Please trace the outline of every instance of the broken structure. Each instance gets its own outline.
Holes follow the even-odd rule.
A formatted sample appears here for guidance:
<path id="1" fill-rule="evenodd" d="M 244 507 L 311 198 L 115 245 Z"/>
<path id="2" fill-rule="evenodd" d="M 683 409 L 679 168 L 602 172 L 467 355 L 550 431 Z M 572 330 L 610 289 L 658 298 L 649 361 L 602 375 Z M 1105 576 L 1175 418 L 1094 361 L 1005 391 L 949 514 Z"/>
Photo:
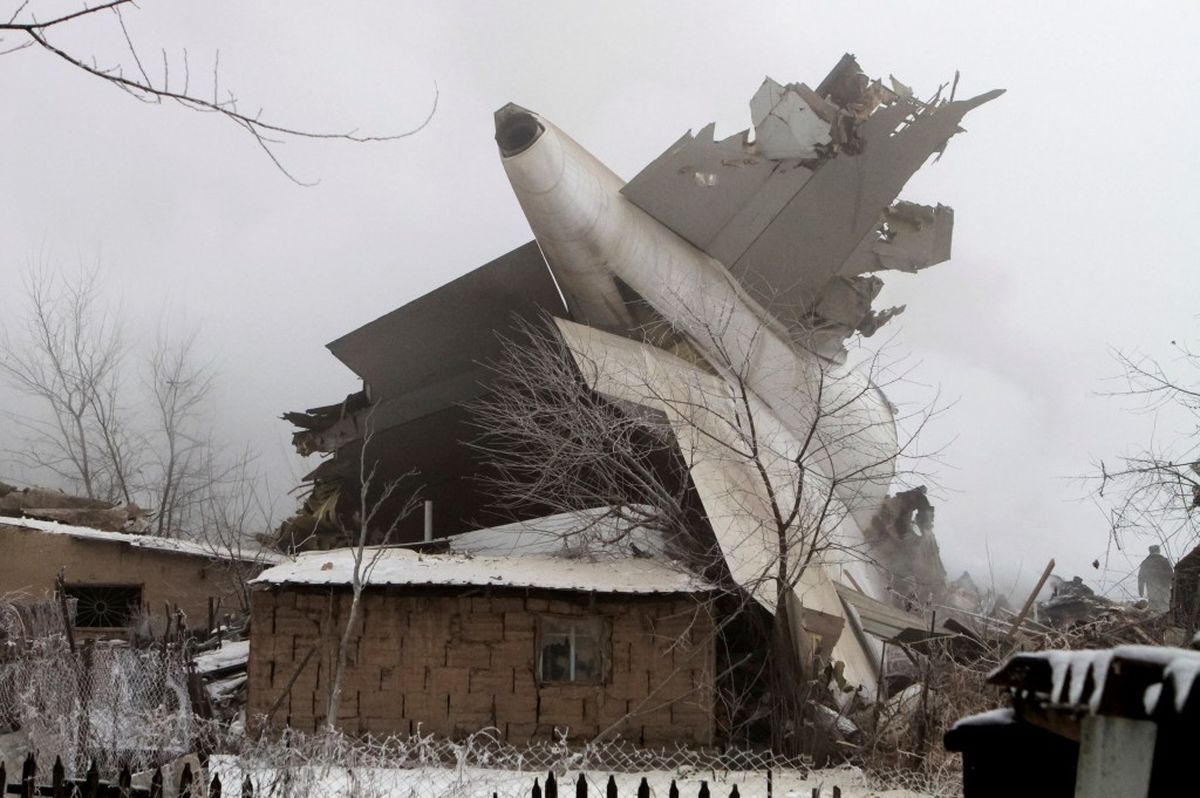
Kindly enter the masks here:
<path id="1" fill-rule="evenodd" d="M 781 558 L 768 530 L 769 504 L 786 495 L 805 506 L 816 481 L 832 487 L 833 547 L 857 556 L 783 555 L 799 579 L 786 597 L 797 643 L 811 639 L 842 665 L 846 680 L 868 698 L 878 682 L 881 654 L 845 591 L 889 604 L 893 590 L 922 599 L 946 586 L 932 533 L 932 507 L 919 489 L 890 496 L 898 447 L 893 408 L 869 374 L 846 365 L 845 338 L 871 334 L 904 308 L 872 309 L 885 270 L 917 271 L 949 258 L 953 215 L 949 207 L 916 205 L 897 197 L 908 178 L 933 155 L 942 153 L 967 112 L 1001 94 L 997 91 L 957 100 L 954 89 L 923 101 L 897 81 L 870 80 L 848 54 L 816 88 L 766 80 L 751 102 L 752 128 L 718 140 L 711 125 L 683 136 L 627 184 L 545 118 L 511 103 L 497 111 L 495 135 L 506 174 L 537 239 L 336 340 L 328 348 L 364 380 L 364 389 L 343 402 L 285 416 L 300 428 L 294 437 L 298 452 L 331 454 L 310 475 L 312 490 L 303 508 L 283 529 L 284 545 L 299 549 L 335 546 L 357 522 L 363 441 L 369 440 L 376 474 L 386 479 L 408 474 L 433 513 L 401 519 L 388 542 L 450 536 L 495 523 L 495 498 L 477 478 L 488 462 L 474 447 L 469 403 L 486 395 L 497 376 L 488 367 L 523 321 L 548 317 L 593 392 L 620 407 L 641 407 L 665 416 L 687 462 L 687 486 L 734 582 L 773 614 L 780 599 L 764 580 Z M 736 415 L 739 389 L 755 415 L 772 462 L 766 470 L 728 456 L 711 418 Z M 800 490 L 786 484 L 802 450 L 810 456 L 812 477 Z M 534 499 L 523 511 L 529 519 L 547 512 Z"/>

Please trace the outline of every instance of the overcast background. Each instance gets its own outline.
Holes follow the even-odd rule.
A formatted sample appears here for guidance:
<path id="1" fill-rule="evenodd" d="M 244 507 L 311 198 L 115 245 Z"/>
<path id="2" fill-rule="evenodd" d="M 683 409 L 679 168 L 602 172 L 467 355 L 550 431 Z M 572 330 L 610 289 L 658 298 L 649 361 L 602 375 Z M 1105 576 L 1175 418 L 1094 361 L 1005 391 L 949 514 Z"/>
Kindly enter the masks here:
<path id="1" fill-rule="evenodd" d="M 109 295 L 146 335 L 160 320 L 201 326 L 202 346 L 220 370 L 214 421 L 225 437 L 251 440 L 281 493 L 302 473 L 279 413 L 339 400 L 358 385 L 323 344 L 531 238 L 501 169 L 492 135 L 492 112 L 509 100 L 541 112 L 628 180 L 686 130 L 716 120 L 720 136 L 748 126 L 748 100 L 765 76 L 815 85 L 847 50 L 874 76 L 894 74 L 925 97 L 961 69 L 960 97 L 1003 86 L 1009 93 L 971 114 L 939 163 L 926 165 L 902 195 L 911 200 L 955 208 L 954 259 L 913 277 L 888 274 L 880 305 L 908 303 L 908 311 L 887 329 L 919 365 L 918 378 L 957 402 L 929 434 L 927 448 L 950 443 L 938 472 L 937 533 L 952 577 L 966 567 L 986 586 L 990 561 L 999 587 L 1031 582 L 1051 556 L 1061 573 L 1100 582 L 1092 558 L 1108 562 L 1112 582 L 1130 570 L 1124 554 L 1109 552 L 1105 515 L 1070 478 L 1150 437 L 1156 419 L 1128 412 L 1129 404 L 1096 395 L 1117 370 L 1108 353 L 1113 345 L 1170 359 L 1170 340 L 1195 337 L 1200 306 L 1199 107 L 1197 102 L 1199 5 L 1104 3 L 648 3 L 156 2 L 125 14 L 132 37 L 155 64 L 187 47 L 195 88 L 220 49 L 220 82 L 267 118 L 296 127 L 394 132 L 420 123 L 440 89 L 439 107 L 429 127 L 410 139 L 386 144 L 290 143 L 277 150 L 293 173 L 320 185 L 301 189 L 280 174 L 245 133 L 221 118 L 144 104 L 32 47 L 0 59 L 0 314 L 14 313 L 21 273 L 30 258 L 100 263 Z M 58 32 L 56 43 L 109 64 L 124 56 L 121 32 L 111 19 L 95 19 Z M 1163 417 L 1155 433 L 1167 439 L 1184 428 Z M 33 2 L 41 18 L 72 4 Z M 29 480 L 9 463 L 0 478 Z M 12 446 L 12 430 L 0 428 L 0 446 Z M 18 2 L 0 4 L 5 20 Z"/>

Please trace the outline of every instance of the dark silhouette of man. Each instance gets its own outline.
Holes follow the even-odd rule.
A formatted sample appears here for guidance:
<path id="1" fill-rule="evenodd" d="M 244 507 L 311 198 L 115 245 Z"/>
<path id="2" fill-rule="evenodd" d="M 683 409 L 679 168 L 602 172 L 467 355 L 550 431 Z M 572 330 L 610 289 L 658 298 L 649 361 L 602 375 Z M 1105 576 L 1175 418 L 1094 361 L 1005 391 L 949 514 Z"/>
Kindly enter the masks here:
<path id="1" fill-rule="evenodd" d="M 1138 572 L 1138 594 L 1147 598 L 1150 608 L 1157 612 L 1167 612 L 1170 608 L 1171 587 L 1174 574 L 1174 570 L 1169 560 L 1161 554 L 1159 545 L 1150 545 L 1149 554 L 1140 565 Z"/>

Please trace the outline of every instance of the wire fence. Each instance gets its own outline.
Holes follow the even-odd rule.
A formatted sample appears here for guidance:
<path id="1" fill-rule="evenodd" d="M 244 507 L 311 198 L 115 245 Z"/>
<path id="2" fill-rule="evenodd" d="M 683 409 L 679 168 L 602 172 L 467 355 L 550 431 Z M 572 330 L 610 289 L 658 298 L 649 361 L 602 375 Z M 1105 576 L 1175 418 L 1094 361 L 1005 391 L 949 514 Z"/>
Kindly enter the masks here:
<path id="1" fill-rule="evenodd" d="M 183 777 L 184 762 L 194 769 L 197 787 L 224 783 L 226 793 L 271 798 L 342 795 L 412 798 L 525 798 L 537 778 L 543 786 L 551 773 L 561 794 L 608 796 L 615 787 L 619 795 L 669 795 L 672 784 L 682 796 L 700 795 L 793 796 L 837 788 L 846 796 L 868 795 L 879 783 L 853 767 L 814 771 L 807 760 L 751 749 L 644 748 L 619 740 L 569 744 L 565 728 L 550 741 L 514 746 L 496 729 L 483 729 L 460 740 L 426 734 L 354 737 L 338 732 L 305 733 L 287 729 L 281 732 L 250 722 L 263 732 L 247 735 L 245 719 L 233 724 L 195 716 L 185 646 L 170 641 L 139 649 L 119 642 L 70 644 L 63 634 L 61 607 L 30 605 L 18 609 L 0 600 L 0 744 L 0 762 L 7 761 L 10 775 L 21 771 L 32 753 L 40 764 L 61 760 L 63 780 L 104 778 L 116 786 L 124 777 L 149 793 L 157 772 L 167 798 Z M 51 774 L 43 768 L 38 783 Z"/>
<path id="2" fill-rule="evenodd" d="M 135 770 L 149 769 L 192 751 L 197 726 L 187 685 L 187 668 L 182 648 L 172 645 L 138 649 L 118 643 L 94 644 L 85 641 L 74 652 L 62 637 L 52 636 L 25 642 L 24 646 L 7 645 L 0 652 L 0 732 L 19 732 L 20 743 L 39 756 L 60 756 L 68 777 L 84 773 L 93 761 L 104 771 L 116 771 L 123 762 Z"/>
<path id="3" fill-rule="evenodd" d="M 863 773 L 849 768 L 814 773 L 806 760 L 784 757 L 764 751 L 673 748 L 644 749 L 619 741 L 567 744 L 565 730 L 555 741 L 521 746 L 505 742 L 497 729 L 483 729 L 459 741 L 427 735 L 352 738 L 337 732 L 308 734 L 293 731 L 241 740 L 222 753 L 210 756 L 210 772 L 226 784 L 251 785 L 254 796 L 308 796 L 346 794 L 366 797 L 433 798 L 437 796 L 527 798 L 536 778 L 544 785 L 548 774 L 554 774 L 563 794 L 608 796 L 610 780 L 621 795 L 636 795 L 644 779 L 652 795 L 668 796 L 672 782 L 682 795 L 698 795 L 705 784 L 713 797 L 729 795 L 735 787 L 745 796 L 811 794 L 812 787 L 837 785 L 851 796 L 868 785 Z"/>

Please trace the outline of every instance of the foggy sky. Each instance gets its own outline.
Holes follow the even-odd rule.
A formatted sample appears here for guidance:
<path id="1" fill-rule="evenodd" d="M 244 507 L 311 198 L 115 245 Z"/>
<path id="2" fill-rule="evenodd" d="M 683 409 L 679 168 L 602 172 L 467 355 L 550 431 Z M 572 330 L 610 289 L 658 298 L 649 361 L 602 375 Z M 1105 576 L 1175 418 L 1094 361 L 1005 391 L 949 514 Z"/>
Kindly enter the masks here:
<path id="1" fill-rule="evenodd" d="M 1097 396 L 1115 371 L 1110 346 L 1170 357 L 1169 341 L 1196 336 L 1200 299 L 1199 109 L 1196 101 L 1198 5 L 1019 4 L 583 3 L 245 3 L 149 3 L 125 16 L 133 37 L 158 70 L 163 47 L 178 61 L 186 46 L 194 85 L 210 92 L 213 55 L 220 49 L 220 82 L 269 119 L 303 128 L 395 132 L 420 123 L 439 89 L 439 107 L 429 127 L 410 139 L 382 144 L 292 142 L 276 150 L 293 172 L 320 185 L 301 189 L 280 175 L 243 131 L 224 120 L 171 106 L 145 105 L 33 48 L 0 57 L 0 311 L 11 314 L 21 270 L 30 257 L 101 263 L 109 295 L 141 325 L 197 323 L 221 375 L 215 423 L 229 436 L 251 439 L 281 492 L 301 473 L 279 413 L 339 400 L 359 385 L 323 347 L 326 342 L 531 239 L 492 141 L 492 112 L 509 100 L 541 113 L 628 180 L 683 133 L 715 119 L 719 137 L 748 126 L 748 100 L 765 76 L 815 85 L 847 50 L 875 77 L 898 77 L 926 98 L 961 69 L 960 98 L 1001 86 L 1009 93 L 969 115 L 940 162 L 923 167 L 901 197 L 955 208 L 954 258 L 913 277 L 888 272 L 878 306 L 908 304 L 908 311 L 883 331 L 919 365 L 914 377 L 956 403 L 928 433 L 925 449 L 948 445 L 936 474 L 937 532 L 951 577 L 967 567 L 986 586 L 990 561 L 999 587 L 1032 580 L 1052 556 L 1061 575 L 1101 579 L 1089 564 L 1108 550 L 1105 515 L 1071 478 L 1149 438 L 1184 432 L 1177 420 L 1130 413 L 1128 403 Z M 108 19 L 62 31 L 54 41 L 106 64 L 126 56 L 120 30 Z M 1110 581 L 1129 571 L 1126 556 L 1113 551 Z M 924 394 L 904 389 L 891 395 L 901 405 Z M 33 3 L 43 18 L 68 4 Z M 0 429 L 0 446 L 11 446 L 11 430 Z M 5 19 L 18 3 L 0 2 Z"/>

